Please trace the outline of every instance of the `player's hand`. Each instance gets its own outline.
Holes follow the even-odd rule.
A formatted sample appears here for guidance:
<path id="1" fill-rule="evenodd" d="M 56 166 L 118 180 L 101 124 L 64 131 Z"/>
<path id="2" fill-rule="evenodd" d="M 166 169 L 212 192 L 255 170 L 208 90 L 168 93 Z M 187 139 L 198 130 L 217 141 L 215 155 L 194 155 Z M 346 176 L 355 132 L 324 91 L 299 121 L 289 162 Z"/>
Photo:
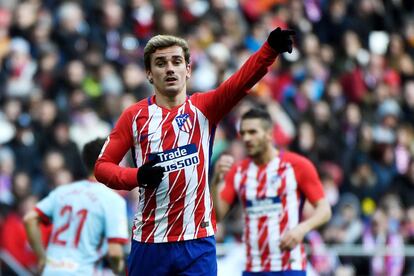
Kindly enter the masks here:
<path id="1" fill-rule="evenodd" d="M 293 39 L 291 37 L 295 35 L 295 31 L 291 30 L 283 30 L 279 27 L 275 29 L 269 34 L 269 35 L 267 40 L 270 46 L 276 51 L 281 54 L 282 53 L 286 52 L 291 53 L 292 51 Z"/>
<path id="2" fill-rule="evenodd" d="M 150 161 L 149 161 L 141 166 L 138 170 L 137 177 L 138 182 L 138 186 L 143 188 L 150 189 L 154 189 L 158 187 L 158 186 L 161 182 L 164 175 L 164 168 L 159 166 L 155 165 L 160 161 L 158 157 L 157 157 Z"/>
<path id="3" fill-rule="evenodd" d="M 226 154 L 224 154 L 220 156 L 215 165 L 215 174 L 218 176 L 220 180 L 222 180 L 232 166 L 234 162 L 234 158 L 230 155 Z"/>
<path id="4" fill-rule="evenodd" d="M 300 224 L 293 228 L 294 229 L 289 230 L 283 235 L 279 246 L 281 251 L 286 250 L 291 250 L 297 246 L 298 244 L 302 242 L 306 233 L 306 232 Z"/>

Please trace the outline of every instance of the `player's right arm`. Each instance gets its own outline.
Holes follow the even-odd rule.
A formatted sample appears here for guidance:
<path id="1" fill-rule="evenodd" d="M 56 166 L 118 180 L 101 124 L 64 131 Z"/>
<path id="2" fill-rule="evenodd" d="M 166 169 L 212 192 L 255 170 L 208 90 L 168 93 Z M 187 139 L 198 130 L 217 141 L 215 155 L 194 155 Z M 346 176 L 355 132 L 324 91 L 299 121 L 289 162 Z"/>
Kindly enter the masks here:
<path id="1" fill-rule="evenodd" d="M 48 196 L 44 198 L 36 204 L 35 208 L 31 210 L 24 216 L 23 220 L 26 232 L 28 237 L 29 243 L 38 258 L 38 268 L 41 273 L 45 265 L 46 259 L 46 254 L 42 242 L 40 226 L 40 222 L 47 224 L 51 224 L 53 216 L 53 212 L 56 207 L 56 199 L 57 189 L 48 194 Z"/>
<path id="2" fill-rule="evenodd" d="M 131 107 L 122 113 L 114 128 L 111 132 L 106 142 L 103 147 L 95 166 L 94 173 L 97 180 L 102 183 L 113 189 L 120 190 L 132 190 L 138 185 L 137 180 L 137 176 L 138 168 L 126 168 L 119 166 L 120 162 L 133 145 L 132 122 L 133 121 Z"/>
<path id="3" fill-rule="evenodd" d="M 212 180 L 211 191 L 212 189 L 213 204 L 215 207 L 218 221 L 221 221 L 229 211 L 232 203 L 236 196 L 236 192 L 234 188 L 234 185 L 232 180 L 235 172 L 235 167 L 232 168 L 234 162 L 234 158 L 230 155 L 224 154 L 217 160 Z"/>
<path id="4" fill-rule="evenodd" d="M 38 259 L 38 270 L 41 274 L 45 265 L 46 259 L 45 249 L 43 246 L 42 242 L 40 226 L 39 224 L 41 220 L 41 216 L 38 212 L 34 210 L 30 210 L 24 217 L 24 224 L 29 243 L 31 247 L 35 253 Z"/>
<path id="5" fill-rule="evenodd" d="M 131 190 L 138 186 L 145 188 L 156 188 L 162 180 L 164 169 L 161 167 L 156 166 L 156 160 L 151 161 L 144 164 L 139 168 L 128 168 L 119 166 L 119 164 L 126 154 L 134 145 L 134 140 L 132 130 L 134 121 L 137 115 L 131 111 L 136 110 L 136 106 L 134 105 L 122 113 L 116 125 L 108 137 L 96 162 L 95 165 L 94 173 L 97 180 L 102 183 L 113 189 L 120 190 Z"/>

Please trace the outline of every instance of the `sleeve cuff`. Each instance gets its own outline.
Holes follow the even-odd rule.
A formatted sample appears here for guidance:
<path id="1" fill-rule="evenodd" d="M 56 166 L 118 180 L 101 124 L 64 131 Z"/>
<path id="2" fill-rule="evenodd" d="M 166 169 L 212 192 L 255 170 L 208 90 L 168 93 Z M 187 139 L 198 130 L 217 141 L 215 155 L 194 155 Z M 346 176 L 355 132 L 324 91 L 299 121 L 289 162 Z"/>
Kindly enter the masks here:
<path id="1" fill-rule="evenodd" d="M 127 168 L 126 175 L 127 176 L 128 188 L 127 190 L 131 190 L 135 188 L 139 185 L 137 178 L 137 174 L 139 169 L 137 168 Z"/>
<path id="2" fill-rule="evenodd" d="M 262 46 L 263 50 L 264 48 L 265 53 L 275 56 L 278 56 L 279 54 L 278 52 L 271 47 L 267 41 L 266 40 Z"/>
<path id="3" fill-rule="evenodd" d="M 34 208 L 34 209 L 38 214 L 40 218 L 41 222 L 48 225 L 49 223 L 50 225 L 52 221 L 51 220 L 44 212 L 37 207 Z"/>
<path id="4" fill-rule="evenodd" d="M 123 244 L 127 244 L 129 240 L 125 238 L 117 238 L 113 237 L 115 238 L 108 238 L 108 243 L 116 243 Z"/>
<path id="5" fill-rule="evenodd" d="M 233 197 L 234 196 L 230 194 L 225 192 L 224 190 L 223 190 L 219 192 L 219 198 L 224 201 L 228 204 L 230 205 L 232 204 L 234 199 Z"/>

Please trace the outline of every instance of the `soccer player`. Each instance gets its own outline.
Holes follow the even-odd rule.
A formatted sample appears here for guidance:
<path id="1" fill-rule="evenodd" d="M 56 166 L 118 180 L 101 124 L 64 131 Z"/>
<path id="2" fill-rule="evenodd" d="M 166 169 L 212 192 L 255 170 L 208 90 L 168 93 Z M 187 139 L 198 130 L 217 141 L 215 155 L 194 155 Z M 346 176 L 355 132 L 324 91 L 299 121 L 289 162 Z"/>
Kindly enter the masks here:
<path id="1" fill-rule="evenodd" d="M 144 60 L 147 77 L 154 88 L 155 94 L 127 108 L 122 114 L 108 138 L 101 155 L 95 166 L 95 175 L 98 180 L 112 188 L 129 190 L 139 187 L 139 201 L 133 227 L 133 237 L 131 251 L 128 260 L 128 275 L 216 275 L 217 269 L 214 233 L 215 221 L 208 182 L 210 156 L 215 127 L 221 118 L 248 93 L 249 89 L 266 74 L 268 68 L 275 60 L 278 54 L 292 51 L 292 31 L 277 28 L 270 33 L 268 39 L 260 49 L 250 57 L 238 71 L 214 90 L 189 96 L 186 92 L 186 81 L 191 77 L 190 52 L 185 40 L 172 36 L 158 35 L 150 39 L 144 49 Z M 121 160 L 130 149 L 137 168 L 127 168 L 119 166 Z"/>
<path id="2" fill-rule="evenodd" d="M 282 275 L 287 276 L 306 275 L 306 256 L 302 242 L 304 237 L 310 230 L 314 229 L 328 221 L 331 216 L 331 210 L 328 202 L 324 195 L 322 186 L 315 168 L 308 159 L 292 152 L 277 149 L 272 143 L 272 121 L 268 112 L 262 109 L 251 109 L 242 116 L 240 126 L 240 136 L 244 143 L 248 157 L 228 168 L 232 162 L 231 156 L 223 156 L 219 159 L 213 179 L 213 189 L 221 182 L 216 208 L 219 218 L 223 217 L 229 210 L 237 196 L 240 200 L 244 215 L 244 240 L 246 247 L 246 265 L 243 275 Z M 305 220 L 301 221 L 301 213 L 303 205 L 306 199 L 313 205 L 315 209 L 313 214 Z"/>
<path id="3" fill-rule="evenodd" d="M 124 270 L 123 251 L 123 244 L 128 241 L 126 202 L 121 196 L 95 180 L 93 173 L 94 165 L 105 141 L 104 139 L 97 139 L 85 144 L 82 155 L 84 162 L 90 174 L 89 179 L 58 187 L 36 205 L 35 209 L 28 212 L 24 218 L 25 225 L 30 244 L 39 259 L 39 270 L 43 271 L 43 275 L 94 275 L 99 269 L 94 265 L 106 254 L 112 269 L 116 274 Z M 53 230 L 46 251 L 41 242 L 39 227 L 40 221 L 53 223 Z"/>

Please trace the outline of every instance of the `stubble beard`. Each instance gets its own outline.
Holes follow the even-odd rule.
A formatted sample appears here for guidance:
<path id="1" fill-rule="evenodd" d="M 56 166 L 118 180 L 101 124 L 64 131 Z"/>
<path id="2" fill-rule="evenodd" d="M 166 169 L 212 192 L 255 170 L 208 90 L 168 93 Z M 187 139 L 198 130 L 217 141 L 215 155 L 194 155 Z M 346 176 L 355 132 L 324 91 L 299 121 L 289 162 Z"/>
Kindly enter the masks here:
<path id="1" fill-rule="evenodd" d="M 260 141 L 251 151 L 247 153 L 250 158 L 255 159 L 261 159 L 261 158 L 264 154 L 266 150 L 266 147 L 261 144 L 265 142 L 264 141 Z"/>

